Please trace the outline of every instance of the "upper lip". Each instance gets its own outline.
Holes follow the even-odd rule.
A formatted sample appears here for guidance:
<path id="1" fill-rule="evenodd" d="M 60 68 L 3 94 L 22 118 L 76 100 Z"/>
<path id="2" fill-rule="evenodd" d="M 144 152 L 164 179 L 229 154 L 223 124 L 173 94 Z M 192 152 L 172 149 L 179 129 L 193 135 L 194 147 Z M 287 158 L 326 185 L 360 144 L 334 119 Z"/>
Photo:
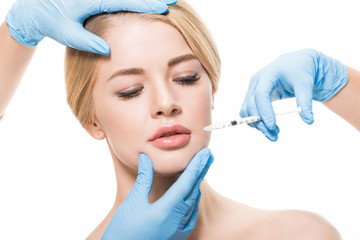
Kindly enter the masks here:
<path id="1" fill-rule="evenodd" d="M 184 134 L 190 134 L 191 132 L 190 130 L 183 126 L 179 124 L 172 124 L 174 125 L 163 126 L 158 129 L 152 136 L 149 140 L 150 141 L 152 141 L 163 136 L 164 135 L 169 133 Z"/>

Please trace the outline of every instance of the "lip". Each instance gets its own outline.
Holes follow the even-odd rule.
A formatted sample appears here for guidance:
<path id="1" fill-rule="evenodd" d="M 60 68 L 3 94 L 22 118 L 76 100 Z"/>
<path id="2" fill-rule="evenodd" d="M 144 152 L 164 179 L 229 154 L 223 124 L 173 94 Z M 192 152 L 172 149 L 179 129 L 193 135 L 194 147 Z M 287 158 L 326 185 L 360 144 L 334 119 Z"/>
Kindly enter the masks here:
<path id="1" fill-rule="evenodd" d="M 181 147 L 187 144 L 190 140 L 191 131 L 185 127 L 179 124 L 172 124 L 174 125 L 163 126 L 159 128 L 149 140 L 151 143 L 157 147 L 166 149 L 171 148 L 176 148 Z M 176 133 L 176 135 L 167 136 L 163 136 L 170 133 Z"/>

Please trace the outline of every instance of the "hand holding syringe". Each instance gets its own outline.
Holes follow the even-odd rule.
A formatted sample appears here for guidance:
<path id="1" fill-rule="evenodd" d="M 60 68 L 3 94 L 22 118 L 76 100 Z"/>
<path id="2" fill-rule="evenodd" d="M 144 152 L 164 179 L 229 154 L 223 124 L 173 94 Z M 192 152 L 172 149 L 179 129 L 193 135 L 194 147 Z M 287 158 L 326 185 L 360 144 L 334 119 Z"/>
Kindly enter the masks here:
<path id="1" fill-rule="evenodd" d="M 211 131 L 225 128 L 239 125 L 244 124 L 260 121 L 262 117 L 258 116 L 249 116 L 251 117 L 242 118 L 234 120 L 222 122 L 215 123 L 207 126 L 202 129 L 206 131 Z M 294 113 L 296 112 L 300 114 L 301 113 L 301 109 L 300 107 L 296 108 L 298 109 L 292 110 L 283 111 L 275 113 L 276 116 L 284 115 L 287 114 Z"/>

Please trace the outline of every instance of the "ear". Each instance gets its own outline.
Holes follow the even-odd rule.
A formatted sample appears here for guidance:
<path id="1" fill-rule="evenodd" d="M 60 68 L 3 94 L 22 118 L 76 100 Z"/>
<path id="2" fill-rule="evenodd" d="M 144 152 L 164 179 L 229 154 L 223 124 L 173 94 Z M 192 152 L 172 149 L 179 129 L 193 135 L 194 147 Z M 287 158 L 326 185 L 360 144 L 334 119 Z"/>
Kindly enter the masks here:
<path id="1" fill-rule="evenodd" d="M 86 131 L 94 138 L 98 140 L 101 140 L 105 138 L 106 136 L 106 135 L 100 123 L 96 120 L 94 122 L 89 125 L 85 127 Z"/>

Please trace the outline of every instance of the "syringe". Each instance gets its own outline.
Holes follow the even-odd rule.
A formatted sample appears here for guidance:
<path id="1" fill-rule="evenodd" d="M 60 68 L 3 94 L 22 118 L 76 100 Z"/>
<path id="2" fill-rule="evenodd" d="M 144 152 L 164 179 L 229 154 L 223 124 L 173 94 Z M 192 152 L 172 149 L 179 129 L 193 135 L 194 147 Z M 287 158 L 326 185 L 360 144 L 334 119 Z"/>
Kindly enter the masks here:
<path id="1" fill-rule="evenodd" d="M 211 131 L 225 128 L 239 125 L 244 124 L 260 121 L 262 117 L 258 116 L 249 116 L 251 117 L 247 117 L 229 121 L 215 123 L 207 126 L 202 129 L 206 131 Z M 297 107 L 296 109 L 283 111 L 275 113 L 275 116 L 285 115 L 286 114 L 294 113 L 296 112 L 300 114 L 301 112 L 301 107 Z"/>

